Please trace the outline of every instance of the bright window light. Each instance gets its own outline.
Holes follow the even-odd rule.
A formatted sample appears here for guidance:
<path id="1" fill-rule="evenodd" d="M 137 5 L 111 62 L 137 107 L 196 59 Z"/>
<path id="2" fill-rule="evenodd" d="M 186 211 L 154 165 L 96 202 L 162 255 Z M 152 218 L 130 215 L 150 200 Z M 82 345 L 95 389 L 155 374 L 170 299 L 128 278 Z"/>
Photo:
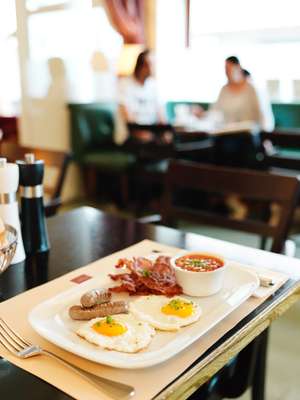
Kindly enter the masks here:
<path id="1" fill-rule="evenodd" d="M 63 10 L 31 14 L 28 20 L 29 43 L 30 47 L 29 74 L 29 93 L 31 97 L 46 97 L 50 82 L 48 71 L 48 60 L 52 58 L 61 58 L 65 66 L 69 89 L 68 93 L 70 101 L 92 101 L 93 79 L 91 65 L 93 54 L 98 51 L 107 59 L 109 65 L 115 64 L 120 52 L 123 41 L 121 37 L 112 27 L 103 7 L 92 7 L 92 3 L 85 0 L 72 0 L 72 7 Z"/>
<path id="2" fill-rule="evenodd" d="M 27 0 L 26 2 L 26 6 L 27 10 L 31 11 L 35 11 L 39 9 L 44 7 L 55 6 L 65 5 L 65 4 L 69 3 L 70 0 Z"/>
<path id="3" fill-rule="evenodd" d="M 185 9 L 184 11 L 185 0 L 157 0 L 157 76 L 162 99 L 205 101 L 211 102 L 216 100 L 221 87 L 225 83 L 224 64 L 225 58 L 231 55 L 239 56 L 243 67 L 250 71 L 255 85 L 262 91 L 268 91 L 273 102 L 279 101 L 286 102 L 300 101 L 299 85 L 300 77 L 300 59 L 298 55 L 300 51 L 300 4 L 299 0 L 262 0 L 252 0 L 248 5 L 240 0 L 212 0 L 205 2 L 198 0 L 191 0 L 190 41 L 190 46 L 187 50 L 184 46 Z"/>
<path id="4" fill-rule="evenodd" d="M 16 20 L 15 5 L 14 1 L 8 0 L 0 0 L 0 7 L 1 22 L 0 27 L 0 53 L 2 56 L 0 66 L 0 115 L 14 115 L 18 109 L 18 104 L 20 97 L 20 82 L 18 60 L 16 34 L 15 36 L 16 28 Z"/>
<path id="5" fill-rule="evenodd" d="M 298 0 L 285 0 L 284 3 L 280 0 L 252 0 L 248 4 L 240 0 L 210 0 L 204 3 L 198 0 L 191 0 L 191 29 L 192 35 L 214 34 L 220 32 L 230 32 L 264 30 L 275 28 L 299 27 L 299 17 L 300 5 Z"/>

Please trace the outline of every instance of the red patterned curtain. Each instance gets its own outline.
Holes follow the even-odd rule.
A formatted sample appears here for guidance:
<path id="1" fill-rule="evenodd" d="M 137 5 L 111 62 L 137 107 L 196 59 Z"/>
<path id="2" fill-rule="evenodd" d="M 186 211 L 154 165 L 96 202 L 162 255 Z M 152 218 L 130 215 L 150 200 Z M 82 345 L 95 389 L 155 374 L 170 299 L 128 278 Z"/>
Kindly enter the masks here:
<path id="1" fill-rule="evenodd" d="M 144 0 L 105 0 L 106 8 L 110 17 L 112 23 L 115 28 L 122 36 L 125 44 L 143 44 L 145 39 L 144 24 Z"/>

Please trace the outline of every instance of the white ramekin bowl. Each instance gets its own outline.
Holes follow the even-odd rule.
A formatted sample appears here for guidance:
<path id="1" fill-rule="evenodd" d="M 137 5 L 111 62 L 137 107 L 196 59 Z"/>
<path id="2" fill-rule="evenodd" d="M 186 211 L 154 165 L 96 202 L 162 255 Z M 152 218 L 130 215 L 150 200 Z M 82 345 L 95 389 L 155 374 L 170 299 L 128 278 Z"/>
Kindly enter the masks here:
<path id="1" fill-rule="evenodd" d="M 171 261 L 171 265 L 173 266 L 178 284 L 182 287 L 184 294 L 191 296 L 200 297 L 209 296 L 215 294 L 220 291 L 223 285 L 227 263 L 225 259 L 221 256 L 217 254 L 204 252 L 191 252 L 182 254 L 172 258 Z M 184 256 L 195 255 L 195 254 L 200 255 L 200 254 L 207 257 L 210 256 L 217 259 L 222 260 L 223 266 L 213 271 L 189 271 L 181 268 L 176 265 L 176 260 Z"/>

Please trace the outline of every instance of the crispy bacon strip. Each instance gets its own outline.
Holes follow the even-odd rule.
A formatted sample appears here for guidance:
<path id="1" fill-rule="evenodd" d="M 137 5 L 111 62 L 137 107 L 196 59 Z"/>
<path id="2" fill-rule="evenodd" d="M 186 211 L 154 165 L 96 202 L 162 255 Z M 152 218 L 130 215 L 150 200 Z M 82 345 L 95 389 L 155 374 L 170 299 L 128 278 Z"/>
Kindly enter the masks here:
<path id="1" fill-rule="evenodd" d="M 182 288 L 177 284 L 175 273 L 170 263 L 170 258 L 165 256 L 159 256 L 154 262 L 142 257 L 133 258 L 132 260 L 124 259 L 119 260 L 116 266 L 118 268 L 126 267 L 130 272 L 109 276 L 115 281 L 120 281 L 121 285 L 116 287 L 110 288 L 110 292 L 127 292 L 131 295 L 144 295 L 153 294 L 171 296 L 182 294 Z"/>

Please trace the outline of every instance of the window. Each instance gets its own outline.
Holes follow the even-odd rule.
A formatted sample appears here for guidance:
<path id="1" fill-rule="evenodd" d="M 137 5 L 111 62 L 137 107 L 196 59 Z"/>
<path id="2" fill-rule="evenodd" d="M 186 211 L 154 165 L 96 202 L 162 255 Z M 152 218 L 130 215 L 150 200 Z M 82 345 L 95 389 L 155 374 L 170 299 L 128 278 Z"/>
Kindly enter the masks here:
<path id="1" fill-rule="evenodd" d="M 18 104 L 20 97 L 20 83 L 17 48 L 16 29 L 16 22 L 14 1 L 8 0 L 1 0 L 0 5 L 1 24 L 0 25 L 0 51 L 1 55 L 0 70 L 0 115 L 13 115 L 17 112 Z"/>
<path id="2" fill-rule="evenodd" d="M 50 7 L 63 6 L 69 2 L 68 0 L 62 1 L 64 0 L 27 0 L 26 3 L 26 7 L 28 11 L 36 11 L 40 10 L 44 7 Z"/>
<path id="3" fill-rule="evenodd" d="M 285 0 L 283 5 L 282 0 L 251 0 L 251 2 L 246 3 L 239 0 L 211 0 L 205 4 L 201 1 L 197 0 L 191 0 L 190 15 L 190 25 L 192 36 L 207 34 L 227 33 L 234 32 L 245 33 L 261 31 L 262 33 L 274 29 L 291 28 L 299 26 L 299 4 L 298 0 Z"/>
<path id="4" fill-rule="evenodd" d="M 82 102 L 94 100 L 94 78 L 91 63 L 94 52 L 101 52 L 107 60 L 109 67 L 114 65 L 119 54 L 122 43 L 122 37 L 111 27 L 104 8 L 99 6 L 94 7 L 92 2 L 87 0 L 51 1 L 39 0 L 40 11 L 33 11 L 28 19 L 28 38 L 30 59 L 29 68 L 30 97 L 42 97 L 46 96 L 50 83 L 50 77 L 48 69 L 48 60 L 54 58 L 60 58 L 64 63 L 68 85 L 69 100 Z M 36 0 L 27 2 L 27 6 L 33 7 Z M 45 9 L 47 5 L 52 10 Z"/>
<path id="5" fill-rule="evenodd" d="M 295 101 L 300 100 L 299 88 L 300 76 L 300 60 L 298 56 L 300 49 L 300 27 L 299 18 L 300 4 L 298 0 L 287 0 L 283 3 L 278 0 L 253 0 L 247 3 L 239 0 L 211 0 L 207 2 L 196 0 L 190 0 L 190 49 L 185 49 L 181 42 L 175 36 L 173 41 L 163 39 L 172 37 L 171 32 L 177 32 L 181 29 L 173 14 L 181 12 L 182 18 L 180 24 L 184 26 L 184 11 L 179 9 L 184 7 L 185 0 L 175 0 L 172 13 L 160 4 L 165 0 L 158 0 L 157 20 L 158 38 L 158 78 L 162 85 L 162 94 L 164 98 L 186 99 L 208 101 L 215 101 L 221 86 L 225 83 L 224 66 L 224 59 L 232 54 L 239 57 L 244 68 L 250 71 L 256 86 L 267 89 L 273 101 Z"/>

